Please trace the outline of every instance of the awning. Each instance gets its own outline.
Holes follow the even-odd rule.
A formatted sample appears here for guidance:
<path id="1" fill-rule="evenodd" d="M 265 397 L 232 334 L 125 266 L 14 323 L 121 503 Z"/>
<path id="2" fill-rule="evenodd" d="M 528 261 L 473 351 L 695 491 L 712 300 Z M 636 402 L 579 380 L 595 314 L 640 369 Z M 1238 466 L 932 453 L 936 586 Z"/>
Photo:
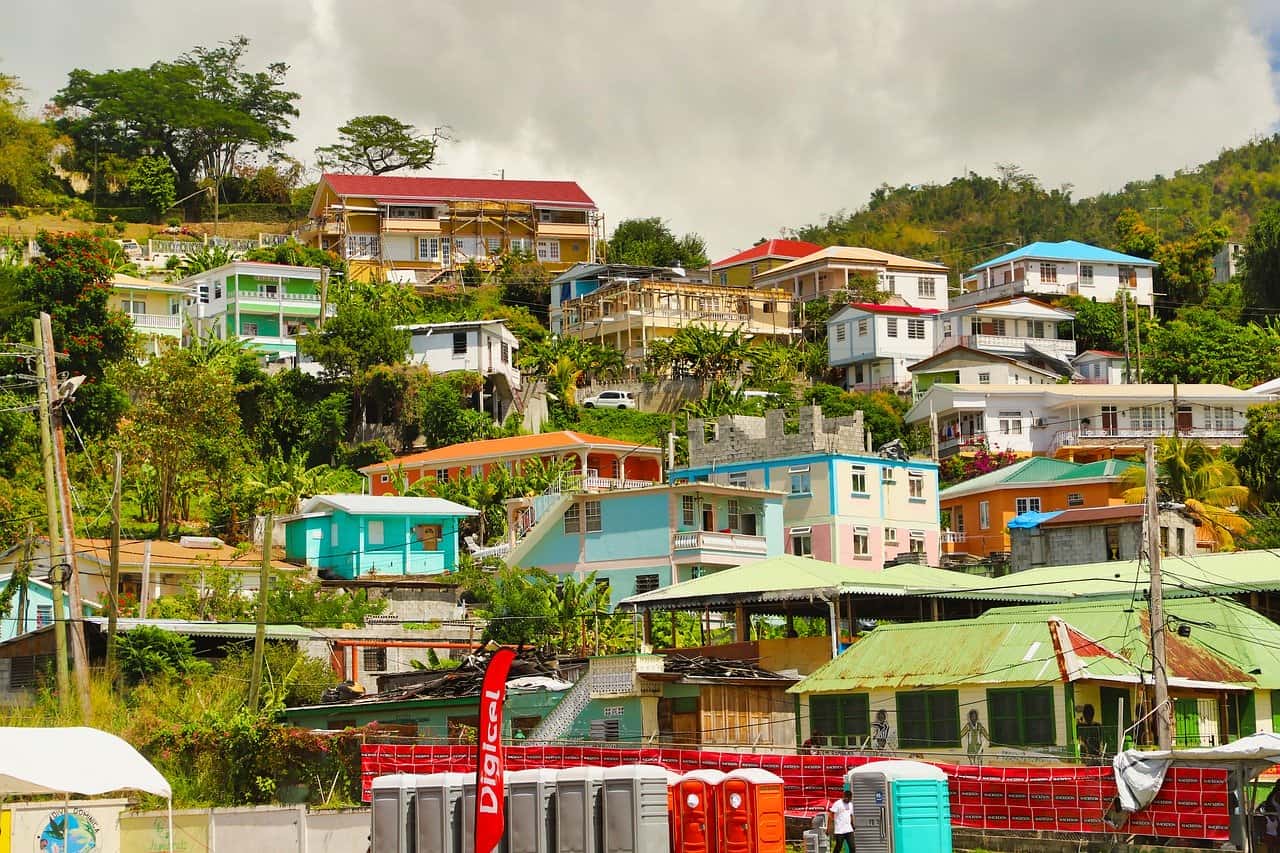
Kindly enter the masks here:
<path id="1" fill-rule="evenodd" d="M 129 744 L 115 735 L 89 727 L 43 728 L 0 727 L 0 793 L 9 795 L 72 794 L 95 796 L 122 790 L 136 790 L 167 798 L 171 797 L 171 787 L 165 778 Z"/>
<path id="2" fill-rule="evenodd" d="M 1169 767 L 1173 764 L 1235 766 L 1243 768 L 1250 778 L 1280 761 L 1280 733 L 1257 733 L 1217 747 L 1207 748 L 1181 749 L 1174 751 L 1143 751 L 1130 749 L 1116 755 L 1113 764 L 1121 808 L 1126 812 L 1138 811 L 1150 804 L 1158 795 Z"/>
<path id="3" fill-rule="evenodd" d="M 1010 529 L 1029 529 L 1037 527 L 1044 522 L 1048 521 L 1060 515 L 1063 511 L 1042 512 L 1028 511 L 1016 516 L 1015 518 L 1009 521 L 1007 527 Z"/>

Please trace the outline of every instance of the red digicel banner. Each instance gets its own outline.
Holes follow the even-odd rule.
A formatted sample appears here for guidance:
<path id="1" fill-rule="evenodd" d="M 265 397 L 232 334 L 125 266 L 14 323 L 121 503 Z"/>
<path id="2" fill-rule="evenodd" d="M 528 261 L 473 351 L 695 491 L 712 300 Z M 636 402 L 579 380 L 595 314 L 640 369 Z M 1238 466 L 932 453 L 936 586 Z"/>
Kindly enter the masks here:
<path id="1" fill-rule="evenodd" d="M 1077 833 L 1106 832 L 1102 817 L 1117 792 L 1111 767 L 990 767 L 938 764 L 948 775 L 953 826 L 994 830 L 1041 830 Z M 846 771 L 877 759 L 860 756 L 763 754 L 669 748 L 608 748 L 596 746 L 559 745 L 555 746 L 508 746 L 505 751 L 506 770 L 587 766 L 605 767 L 638 763 L 659 765 L 679 774 L 703 767 L 727 771 L 748 767 L 762 768 L 784 778 L 787 814 L 805 816 L 821 813 L 841 792 Z M 1131 816 L 1123 831 L 1128 833 L 1217 841 L 1229 839 L 1227 770 L 1173 768 L 1152 806 Z M 467 746 L 367 744 L 361 749 L 365 801 L 373 777 L 394 773 L 473 772 L 476 749 Z"/>
<path id="2" fill-rule="evenodd" d="M 505 826 L 504 802 L 505 768 L 502 735 L 506 680 L 516 653 L 505 646 L 495 651 L 488 663 L 482 684 L 476 756 L 476 797 L 474 823 L 475 853 L 491 853 L 501 840 Z"/>

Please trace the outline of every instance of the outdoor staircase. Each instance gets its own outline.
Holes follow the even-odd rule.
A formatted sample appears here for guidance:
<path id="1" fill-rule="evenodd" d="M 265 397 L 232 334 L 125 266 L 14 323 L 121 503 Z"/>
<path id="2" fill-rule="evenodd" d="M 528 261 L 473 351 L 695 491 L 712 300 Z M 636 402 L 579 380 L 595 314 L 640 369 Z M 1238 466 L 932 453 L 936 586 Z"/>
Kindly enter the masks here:
<path id="1" fill-rule="evenodd" d="M 534 728 L 525 741 L 525 745 L 547 745 L 560 740 L 566 736 L 579 716 L 591 701 L 591 690 L 592 678 L 589 672 L 583 672 L 575 684 L 545 718 Z"/>
<path id="2" fill-rule="evenodd" d="M 539 539 L 542 531 L 550 528 L 550 523 L 562 515 L 573 499 L 573 494 L 560 491 L 558 487 L 553 487 L 542 494 L 535 497 L 528 508 L 522 514 L 516 533 L 517 539 L 505 556 L 508 565 L 520 565 L 531 548 Z"/>

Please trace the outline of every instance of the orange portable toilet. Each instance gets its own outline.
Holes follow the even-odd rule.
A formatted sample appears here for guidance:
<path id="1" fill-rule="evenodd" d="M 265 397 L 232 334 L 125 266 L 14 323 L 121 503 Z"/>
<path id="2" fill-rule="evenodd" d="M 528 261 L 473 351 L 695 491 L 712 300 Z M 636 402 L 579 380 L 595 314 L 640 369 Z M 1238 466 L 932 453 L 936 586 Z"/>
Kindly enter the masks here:
<path id="1" fill-rule="evenodd" d="M 672 815 L 672 823 L 674 828 L 673 853 L 720 853 L 718 834 L 720 820 L 718 802 L 719 784 L 726 777 L 721 771 L 710 769 L 698 769 L 682 775 L 673 786 L 674 811 Z"/>
<path id="2" fill-rule="evenodd" d="M 776 775 L 760 768 L 742 768 L 729 772 L 721 782 L 719 795 L 721 850 L 725 853 L 785 853 L 784 781 Z"/>

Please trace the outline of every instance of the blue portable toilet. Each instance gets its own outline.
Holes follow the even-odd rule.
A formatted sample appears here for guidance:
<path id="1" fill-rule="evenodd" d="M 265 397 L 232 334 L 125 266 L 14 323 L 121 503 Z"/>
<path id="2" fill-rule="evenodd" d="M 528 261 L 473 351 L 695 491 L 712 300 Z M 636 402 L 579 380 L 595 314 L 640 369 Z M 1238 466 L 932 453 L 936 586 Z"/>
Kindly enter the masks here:
<path id="1" fill-rule="evenodd" d="M 947 776 L 941 769 L 926 763 L 903 760 L 875 761 L 849 771 L 845 780 L 853 795 L 854 843 L 857 853 L 952 853 L 952 831 Z"/>

